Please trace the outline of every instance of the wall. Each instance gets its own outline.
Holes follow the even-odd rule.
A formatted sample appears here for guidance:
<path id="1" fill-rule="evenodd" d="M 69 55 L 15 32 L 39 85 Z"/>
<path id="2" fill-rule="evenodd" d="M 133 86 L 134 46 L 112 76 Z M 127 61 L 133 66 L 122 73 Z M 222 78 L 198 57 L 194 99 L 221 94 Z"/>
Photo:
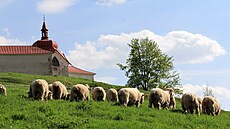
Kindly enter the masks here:
<path id="1" fill-rule="evenodd" d="M 74 73 L 69 73 L 69 77 L 79 78 L 88 79 L 94 81 L 94 75 L 87 75 Z"/>
<path id="2" fill-rule="evenodd" d="M 50 69 L 51 65 L 49 60 L 51 56 L 51 54 L 33 54 L 29 55 L 0 55 L 0 72 L 15 72 L 22 73 L 35 74 L 48 75 L 52 75 L 52 71 Z"/>
<path id="3" fill-rule="evenodd" d="M 52 58 L 56 57 L 59 62 L 60 66 L 51 66 L 52 68 L 52 75 L 55 75 L 68 76 L 68 66 L 69 64 L 59 53 L 55 52 L 54 54 L 53 52 Z"/>

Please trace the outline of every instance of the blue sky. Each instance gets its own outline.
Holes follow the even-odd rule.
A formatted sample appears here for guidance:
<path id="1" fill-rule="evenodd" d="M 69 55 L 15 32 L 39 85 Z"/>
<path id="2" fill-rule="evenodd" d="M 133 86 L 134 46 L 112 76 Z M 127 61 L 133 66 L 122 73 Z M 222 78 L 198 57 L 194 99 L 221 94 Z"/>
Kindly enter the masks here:
<path id="1" fill-rule="evenodd" d="M 230 110 L 230 85 L 229 81 L 230 75 L 230 57 L 229 53 L 230 47 L 229 43 L 230 39 L 230 11 L 229 7 L 230 1 L 224 0 L 220 1 L 200 0 L 187 1 L 181 0 L 35 0 L 31 1 L 27 0 L 0 0 L 0 45 L 31 45 L 41 37 L 42 16 L 45 15 L 50 39 L 58 42 L 59 48 L 65 54 L 72 64 L 78 67 L 89 71 L 96 72 L 95 80 L 120 85 L 126 84 L 127 79 L 124 74 L 116 65 L 118 63 L 124 63 L 128 55 L 129 49 L 127 45 L 132 38 L 143 38 L 148 37 L 156 41 L 162 50 L 162 51 L 175 58 L 175 69 L 180 73 L 184 90 L 184 92 L 191 92 L 203 97 L 203 89 L 207 84 L 212 89 L 215 96 L 220 102 L 223 109 Z"/>

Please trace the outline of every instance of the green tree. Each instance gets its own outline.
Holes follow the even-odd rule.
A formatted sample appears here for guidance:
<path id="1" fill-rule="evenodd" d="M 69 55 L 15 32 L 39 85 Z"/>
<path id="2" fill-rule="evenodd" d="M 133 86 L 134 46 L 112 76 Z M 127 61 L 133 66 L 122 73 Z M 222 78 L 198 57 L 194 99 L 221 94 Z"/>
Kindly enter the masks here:
<path id="1" fill-rule="evenodd" d="M 144 39 L 132 39 L 130 44 L 129 42 L 128 46 L 131 48 L 129 55 L 129 56 L 126 60 L 126 65 L 118 64 L 121 70 L 125 71 L 125 75 L 130 79 L 127 81 L 127 85 L 131 87 L 141 87 L 145 90 L 149 90 L 151 88 L 158 87 L 163 88 L 170 87 L 175 88 L 180 85 L 180 78 L 178 73 L 174 70 L 173 69 L 173 58 L 163 53 L 159 48 L 156 42 L 148 39 L 148 38 Z"/>

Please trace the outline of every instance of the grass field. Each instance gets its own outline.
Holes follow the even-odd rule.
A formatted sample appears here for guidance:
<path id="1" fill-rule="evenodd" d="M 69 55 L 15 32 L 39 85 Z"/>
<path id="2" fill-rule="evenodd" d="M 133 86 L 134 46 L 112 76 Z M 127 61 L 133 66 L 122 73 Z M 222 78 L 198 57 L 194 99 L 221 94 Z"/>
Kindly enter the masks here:
<path id="1" fill-rule="evenodd" d="M 113 103 L 106 102 L 95 102 L 92 100 L 88 102 L 71 102 L 63 100 L 51 100 L 47 102 L 36 101 L 27 98 L 27 92 L 29 88 L 29 83 L 36 78 L 44 78 L 50 82 L 56 80 L 65 81 L 68 86 L 77 83 L 87 83 L 95 86 L 101 84 L 107 88 L 112 87 L 118 87 L 112 85 L 84 80 L 65 77 L 42 76 L 10 73 L 1 73 L 0 76 L 1 81 L 7 87 L 7 96 L 0 96 L 0 128 L 7 129 L 19 129 L 23 128 L 40 129 L 44 129 L 48 128 L 52 129 L 59 128 L 84 128 L 117 129 L 155 129 L 183 129 L 187 128 L 204 129 L 226 129 L 230 128 L 230 113 L 228 112 L 222 111 L 220 115 L 216 117 L 202 114 L 198 116 L 194 114 L 182 114 L 179 100 L 177 100 L 177 110 L 163 110 L 149 109 L 147 97 L 146 97 L 145 101 L 139 108 L 131 107 L 125 107 L 117 105 Z"/>

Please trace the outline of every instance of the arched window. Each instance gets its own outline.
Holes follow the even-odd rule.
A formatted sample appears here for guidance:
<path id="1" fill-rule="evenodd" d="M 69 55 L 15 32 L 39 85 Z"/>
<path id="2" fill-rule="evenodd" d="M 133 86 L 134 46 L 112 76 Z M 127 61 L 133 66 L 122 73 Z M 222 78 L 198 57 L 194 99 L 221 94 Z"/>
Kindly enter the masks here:
<path id="1" fill-rule="evenodd" d="M 60 66 L 58 59 L 55 57 L 53 57 L 52 61 L 52 65 L 55 66 Z"/>

